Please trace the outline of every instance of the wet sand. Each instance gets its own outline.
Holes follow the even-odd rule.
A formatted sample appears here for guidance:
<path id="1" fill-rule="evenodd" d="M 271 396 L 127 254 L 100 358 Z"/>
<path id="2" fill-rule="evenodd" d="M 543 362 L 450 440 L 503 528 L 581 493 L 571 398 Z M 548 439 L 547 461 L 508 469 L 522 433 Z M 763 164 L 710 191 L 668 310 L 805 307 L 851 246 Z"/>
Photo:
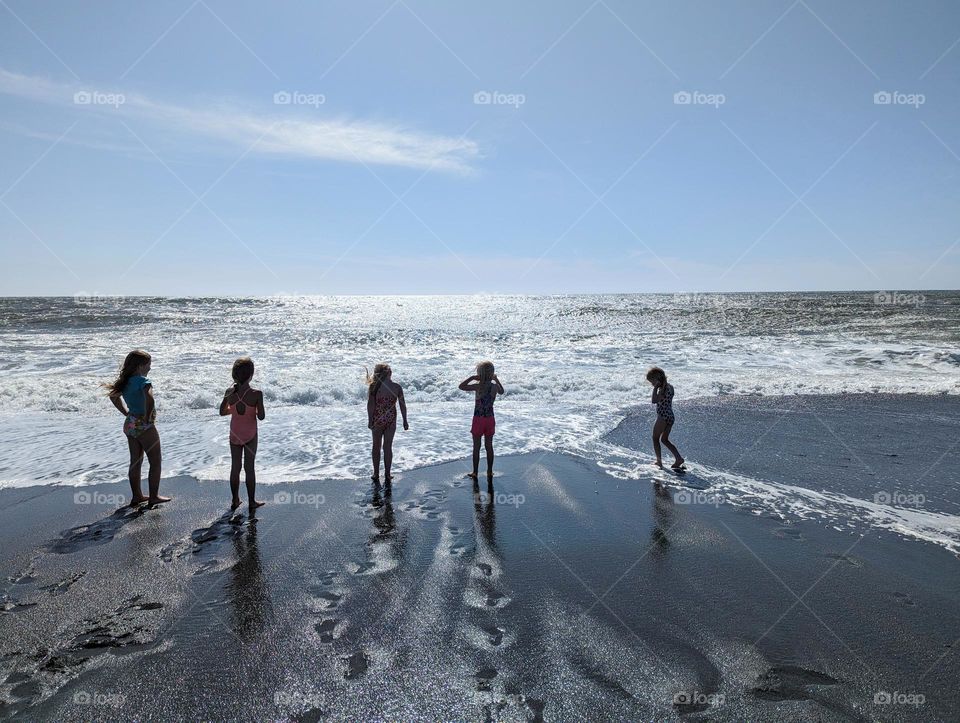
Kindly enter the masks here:
<path id="1" fill-rule="evenodd" d="M 484 479 L 476 489 L 458 462 L 402 473 L 389 489 L 366 482 L 320 481 L 260 487 L 268 503 L 252 520 L 244 508 L 230 516 L 226 486 L 180 478 L 163 482 L 175 501 L 154 510 L 113 512 L 108 495 L 124 494 L 125 483 L 84 488 L 35 487 L 0 491 L 0 564 L 5 586 L 0 628 L 0 717 L 39 720 L 311 720 L 422 719 L 951 720 L 959 708 L 960 559 L 939 545 L 870 530 L 835 529 L 819 519 L 798 520 L 742 505 L 712 504 L 708 480 L 693 470 L 658 487 L 649 479 L 617 480 L 586 460 L 547 453 L 500 458 L 491 496 Z M 810 479 L 849 451 L 823 445 L 813 419 L 789 414 L 775 432 L 814 445 L 818 456 L 762 461 L 784 479 Z M 696 460 L 719 465 L 729 445 L 707 411 L 678 406 L 691 441 L 703 414 Z M 742 404 L 723 424 L 758 424 L 769 408 Z M 862 427 L 860 401 L 836 397 L 834 414 Z M 617 430 L 623 444 L 646 444 L 642 415 Z M 951 422 L 928 428 L 948 448 Z M 872 470 L 892 475 L 894 457 L 877 458 Z M 941 481 L 957 472 L 944 466 Z"/>

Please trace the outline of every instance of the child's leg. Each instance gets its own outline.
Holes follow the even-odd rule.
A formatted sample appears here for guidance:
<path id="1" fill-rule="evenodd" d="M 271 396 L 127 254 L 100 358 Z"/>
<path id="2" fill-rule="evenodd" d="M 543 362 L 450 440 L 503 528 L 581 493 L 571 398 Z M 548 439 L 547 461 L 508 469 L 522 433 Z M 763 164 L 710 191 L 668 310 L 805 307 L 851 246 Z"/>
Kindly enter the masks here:
<path id="1" fill-rule="evenodd" d="M 138 439 L 144 450 L 150 466 L 148 479 L 149 491 L 149 501 L 154 504 L 168 501 L 172 498 L 159 495 L 159 488 L 161 476 L 161 449 L 159 433 L 157 429 L 153 427 L 140 435 Z"/>
<path id="2" fill-rule="evenodd" d="M 127 436 L 128 446 L 130 457 L 130 462 L 128 470 L 128 478 L 130 483 L 132 495 L 131 506 L 138 504 L 148 499 L 143 495 L 141 487 L 141 471 L 144 454 L 143 449 L 138 440 L 133 437 Z"/>
<path id="3" fill-rule="evenodd" d="M 391 472 L 393 452 L 392 451 L 392 444 L 396 429 L 396 424 L 392 424 L 383 431 L 383 449 L 384 471 L 384 478 L 388 483 L 392 478 Z"/>
<path id="4" fill-rule="evenodd" d="M 658 466 L 662 466 L 660 438 L 666 425 L 665 421 L 658 417 L 653 428 L 653 445 L 656 458 L 656 463 Z"/>
<path id="5" fill-rule="evenodd" d="M 488 478 L 492 480 L 493 472 L 494 453 L 493 442 L 493 435 L 485 435 L 484 440 L 486 453 Z"/>
<path id="6" fill-rule="evenodd" d="M 372 431 L 372 458 L 373 472 L 372 479 L 377 480 L 379 479 L 379 472 L 381 453 L 381 447 L 383 436 L 383 430 L 375 428 Z"/>
<path id="7" fill-rule="evenodd" d="M 481 435 L 473 435 L 472 466 L 473 470 L 471 475 L 475 480 L 478 476 L 479 463 L 480 455 L 480 447 L 482 439 Z"/>
<path id="8" fill-rule="evenodd" d="M 257 450 L 258 438 L 255 437 L 243 446 L 245 480 L 245 484 L 250 507 L 259 507 L 265 503 L 257 502 L 255 492 L 256 485 L 255 458 Z"/>
<path id="9" fill-rule="evenodd" d="M 230 444 L 231 461 L 230 480 L 230 487 L 232 498 L 231 509 L 236 509 L 240 504 L 239 490 L 240 482 L 240 475 L 243 464 L 243 446 L 231 443 Z"/>
<path id="10" fill-rule="evenodd" d="M 675 464 L 682 463 L 683 459 L 675 445 L 670 442 L 669 435 L 672 428 L 672 424 L 667 424 L 661 436 L 662 443 L 668 448 L 675 458 Z"/>

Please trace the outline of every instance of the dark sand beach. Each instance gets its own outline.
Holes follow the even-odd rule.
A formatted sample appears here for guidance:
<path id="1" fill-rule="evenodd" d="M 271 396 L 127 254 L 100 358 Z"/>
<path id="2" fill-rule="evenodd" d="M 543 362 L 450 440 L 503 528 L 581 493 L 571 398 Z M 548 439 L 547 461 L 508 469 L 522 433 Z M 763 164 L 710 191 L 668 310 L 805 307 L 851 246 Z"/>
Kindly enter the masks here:
<path id="1" fill-rule="evenodd" d="M 500 457 L 492 493 L 464 478 L 465 462 L 404 471 L 389 489 L 360 481 L 314 481 L 261 487 L 268 504 L 255 515 L 226 513 L 227 486 L 182 477 L 163 481 L 175 501 L 159 509 L 117 512 L 114 496 L 130 494 L 125 482 L 84 488 L 36 487 L 0 490 L 0 561 L 5 589 L 0 626 L 0 717 L 35 720 L 603 720 L 953 720 L 960 709 L 960 559 L 946 546 L 860 521 L 840 525 L 828 515 L 803 519 L 758 494 L 732 504 L 709 496 L 715 479 L 693 464 L 685 476 L 661 473 L 632 480 L 614 479 L 590 461 L 555 454 Z M 877 491 L 923 491 L 931 513 L 957 514 L 959 404 L 954 397 L 867 396 L 849 397 L 725 398 L 679 405 L 675 439 L 694 464 L 780 484 L 870 500 Z M 647 447 L 650 410 L 641 410 L 609 435 L 618 445 Z"/>

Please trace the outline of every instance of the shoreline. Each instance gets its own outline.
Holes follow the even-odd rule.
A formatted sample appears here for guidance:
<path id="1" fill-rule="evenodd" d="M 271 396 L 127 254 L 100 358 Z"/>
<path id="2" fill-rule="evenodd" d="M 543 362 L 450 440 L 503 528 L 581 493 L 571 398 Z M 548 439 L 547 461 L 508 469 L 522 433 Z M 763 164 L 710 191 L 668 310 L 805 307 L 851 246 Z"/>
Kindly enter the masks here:
<path id="1" fill-rule="evenodd" d="M 833 720 L 893 719 L 905 709 L 874 704 L 876 693 L 913 690 L 926 696 L 924 717 L 942 716 L 960 704 L 947 631 L 960 624 L 960 578 L 956 558 L 945 550 L 890 537 L 858 536 L 808 520 L 792 522 L 726 505 L 684 503 L 682 479 L 660 490 L 646 480 L 617 480 L 585 459 L 549 453 L 502 457 L 491 496 L 483 482 L 473 491 L 458 462 L 402 473 L 389 493 L 371 484 L 321 480 L 268 487 L 267 504 L 252 521 L 244 508 L 228 515 L 226 486 L 183 477 L 168 481 L 173 503 L 139 513 L 74 502 L 75 489 L 56 486 L 0 491 L 3 571 L 8 581 L 2 619 L 10 633 L 0 644 L 0 718 L 27 716 L 40 720 L 205 719 L 482 718 L 552 719 L 594 716 L 727 720 L 810 717 Z M 82 490 L 111 494 L 117 484 Z M 916 671 L 932 669 L 920 683 Z"/>

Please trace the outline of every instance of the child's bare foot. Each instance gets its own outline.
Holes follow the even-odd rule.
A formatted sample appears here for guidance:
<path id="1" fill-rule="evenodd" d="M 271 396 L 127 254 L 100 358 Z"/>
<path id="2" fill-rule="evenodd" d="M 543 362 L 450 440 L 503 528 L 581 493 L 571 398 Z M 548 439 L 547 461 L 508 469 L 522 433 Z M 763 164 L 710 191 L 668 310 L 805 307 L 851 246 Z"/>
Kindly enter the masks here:
<path id="1" fill-rule="evenodd" d="M 148 501 L 151 506 L 164 503 L 171 501 L 172 497 L 166 496 L 162 496 L 159 495 L 155 496 L 148 497 Z"/>
<path id="2" fill-rule="evenodd" d="M 133 497 L 130 503 L 129 502 L 129 507 L 136 507 L 147 502 L 148 498 L 144 496 L 140 496 L 138 497 Z"/>
<path id="3" fill-rule="evenodd" d="M 683 467 L 685 461 L 686 460 L 682 457 L 678 459 L 671 465 L 672 469 L 679 469 Z"/>
<path id="4" fill-rule="evenodd" d="M 657 460 L 652 463 L 652 464 L 662 469 L 663 469 L 663 464 L 661 460 Z"/>
<path id="5" fill-rule="evenodd" d="M 230 508 L 231 511 L 237 509 L 241 504 L 241 500 L 238 498 L 234 498 L 231 503 Z"/>
<path id="6" fill-rule="evenodd" d="M 256 509 L 265 505 L 266 503 L 263 501 L 258 501 L 254 500 L 249 503 L 250 510 L 251 509 Z"/>
<path id="7" fill-rule="evenodd" d="M 386 484 L 390 484 L 392 482 L 393 478 L 393 476 L 391 475 L 386 475 L 385 478 L 385 482 Z"/>
<path id="8" fill-rule="evenodd" d="M 372 474 L 371 479 L 374 483 L 379 483 L 380 481 L 380 479 L 378 475 L 373 475 Z"/>
<path id="9" fill-rule="evenodd" d="M 471 472 L 473 473 L 468 473 L 466 476 L 471 479 L 476 480 L 478 479 L 478 473 L 476 472 Z"/>

